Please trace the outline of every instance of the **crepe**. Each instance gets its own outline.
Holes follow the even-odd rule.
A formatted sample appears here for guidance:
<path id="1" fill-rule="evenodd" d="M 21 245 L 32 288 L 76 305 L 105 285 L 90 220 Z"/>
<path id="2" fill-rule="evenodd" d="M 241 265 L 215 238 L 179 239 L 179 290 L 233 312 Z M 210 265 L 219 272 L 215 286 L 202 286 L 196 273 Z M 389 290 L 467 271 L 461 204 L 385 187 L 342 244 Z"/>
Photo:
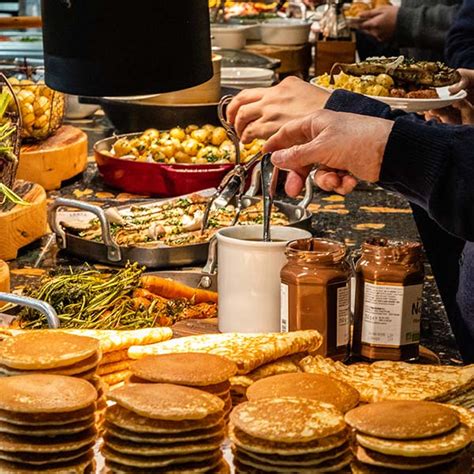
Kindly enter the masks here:
<path id="1" fill-rule="evenodd" d="M 361 396 L 361 402 L 370 403 L 387 400 L 432 400 L 470 406 L 474 398 L 474 366 L 460 367 L 411 364 L 400 362 L 381 361 L 370 364 L 356 364 L 348 366 L 321 356 L 308 356 L 299 363 L 302 368 L 306 373 L 317 373 L 330 375 L 351 385 L 358 390 Z"/>
<path id="2" fill-rule="evenodd" d="M 304 352 L 314 352 L 322 345 L 322 337 L 317 330 L 305 330 L 286 333 L 275 333 L 263 334 L 241 333 L 211 334 L 191 336 L 176 339 L 166 342 L 145 346 L 134 346 L 129 349 L 129 358 L 138 359 L 148 355 L 181 352 L 206 352 L 223 356 L 236 363 L 238 370 L 237 374 L 246 374 L 263 365 L 288 355 Z"/>

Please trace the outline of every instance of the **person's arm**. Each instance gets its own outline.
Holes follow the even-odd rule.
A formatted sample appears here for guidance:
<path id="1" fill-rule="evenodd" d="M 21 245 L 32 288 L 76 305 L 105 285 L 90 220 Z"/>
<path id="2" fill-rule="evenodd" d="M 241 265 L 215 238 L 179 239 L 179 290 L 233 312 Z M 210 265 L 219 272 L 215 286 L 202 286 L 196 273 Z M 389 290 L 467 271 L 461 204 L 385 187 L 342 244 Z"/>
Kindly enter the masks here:
<path id="1" fill-rule="evenodd" d="M 462 7 L 460 10 L 455 22 L 448 34 L 446 41 L 446 56 L 447 64 L 452 67 L 461 68 L 474 69 L 474 0 L 464 0 Z"/>
<path id="2" fill-rule="evenodd" d="M 459 9 L 460 5 L 439 5 L 412 7 L 400 7 L 397 18 L 397 22 L 393 40 L 401 47 L 412 47 L 438 49 L 443 50 L 447 34 Z"/>

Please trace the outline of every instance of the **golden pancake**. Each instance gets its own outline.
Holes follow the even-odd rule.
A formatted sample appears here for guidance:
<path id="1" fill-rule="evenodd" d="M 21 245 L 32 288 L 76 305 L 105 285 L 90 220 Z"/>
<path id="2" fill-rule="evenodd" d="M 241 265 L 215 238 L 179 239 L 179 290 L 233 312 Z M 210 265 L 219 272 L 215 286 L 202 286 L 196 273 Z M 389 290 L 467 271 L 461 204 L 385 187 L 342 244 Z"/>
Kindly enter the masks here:
<path id="1" fill-rule="evenodd" d="M 472 457 L 467 453 L 465 453 L 456 460 L 443 465 L 436 466 L 436 468 L 432 468 L 416 470 L 416 474 L 471 474 Z M 397 469 L 392 469 L 385 467 L 372 466 L 368 464 L 364 464 L 356 460 L 351 463 L 351 469 L 353 474 L 400 474 L 404 472 Z"/>
<path id="2" fill-rule="evenodd" d="M 273 376 L 259 380 L 252 384 L 247 390 L 246 394 L 249 401 L 258 400 L 264 398 L 297 397 L 310 399 L 331 404 L 344 413 L 358 405 L 359 399 L 359 393 L 349 385 L 345 383 L 326 375 L 299 373 L 287 373 Z"/>
<path id="3" fill-rule="evenodd" d="M 267 441 L 252 437 L 230 424 L 229 427 L 229 437 L 236 446 L 245 450 L 257 453 L 269 454 L 292 455 L 318 453 L 326 452 L 341 446 L 347 442 L 349 434 L 347 429 L 335 435 L 329 436 L 326 438 L 307 442 L 295 443 L 288 443 Z"/>
<path id="4" fill-rule="evenodd" d="M 225 357 L 237 364 L 239 374 L 246 374 L 263 365 L 289 355 L 304 352 L 314 352 L 322 345 L 322 335 L 317 330 L 303 330 L 286 333 L 242 333 L 206 334 L 177 338 L 162 343 L 145 346 L 134 346 L 129 349 L 129 357 L 133 359 L 140 359 L 148 355 L 195 352 L 201 352 L 215 354 Z"/>
<path id="5" fill-rule="evenodd" d="M 237 468 L 237 472 L 262 473 L 260 472 L 281 473 L 314 474 L 317 474 L 331 472 L 339 472 L 351 463 L 352 456 L 348 451 L 347 453 L 335 459 L 323 462 L 318 466 L 312 466 L 308 468 L 297 466 L 284 466 L 266 465 L 258 462 L 253 459 L 239 453 L 235 458 L 235 464 Z"/>
<path id="6" fill-rule="evenodd" d="M 113 386 L 114 386 L 123 382 L 130 376 L 131 372 L 128 370 L 124 370 L 117 372 L 108 374 L 101 376 L 102 381 L 108 385 L 109 385 L 111 390 Z"/>
<path id="7" fill-rule="evenodd" d="M 101 376 L 129 370 L 130 362 L 127 360 L 106 364 L 100 364 L 98 368 L 97 369 L 97 374 Z"/>
<path id="8" fill-rule="evenodd" d="M 19 436 L 2 433 L 0 435 L 0 451 L 16 452 L 49 453 L 76 450 L 88 445 L 96 440 L 97 434 L 95 428 L 90 428 L 82 432 L 72 435 L 64 435 L 53 437 L 40 438 L 28 436 Z"/>
<path id="9" fill-rule="evenodd" d="M 199 387 L 200 389 L 216 395 L 219 396 L 220 394 L 227 393 L 230 391 L 230 383 L 228 380 L 218 384 L 212 385 L 201 386 Z"/>
<path id="10" fill-rule="evenodd" d="M 196 474 L 212 472 L 218 474 L 226 474 L 230 471 L 228 466 L 226 467 L 221 456 L 215 456 L 215 458 L 199 462 L 192 462 L 171 465 L 167 467 L 153 469 L 153 474 Z M 121 464 L 107 460 L 105 465 L 115 474 L 126 474 L 130 473 L 137 474 L 150 474 L 150 468 L 139 468 Z"/>
<path id="11" fill-rule="evenodd" d="M 233 424 L 239 429 L 251 436 L 269 441 L 292 443 L 293 442 L 299 443 L 324 438 L 338 433 L 346 429 L 342 413 L 332 405 L 312 400 L 292 397 L 283 397 L 272 399 L 264 399 L 242 403 L 233 410 L 230 417 Z"/>
<path id="12" fill-rule="evenodd" d="M 30 465 L 36 465 L 38 469 L 45 465 L 52 466 L 56 464 L 74 460 L 83 456 L 94 447 L 94 442 L 79 449 L 69 451 L 65 451 L 58 453 L 55 452 L 49 453 L 19 452 L 8 452 L 0 451 L 0 460 L 27 464 Z"/>
<path id="13" fill-rule="evenodd" d="M 142 416 L 154 419 L 167 420 L 173 420 L 177 421 L 182 420 L 202 419 L 209 415 L 222 412 L 225 403 L 220 399 L 211 394 L 190 387 L 167 384 L 157 384 L 136 384 L 125 386 L 113 391 L 109 395 L 109 399 L 116 402 L 121 406 Z"/>
<path id="14" fill-rule="evenodd" d="M 195 441 L 204 440 L 220 435 L 224 432 L 225 424 L 222 422 L 212 428 L 199 430 L 189 431 L 182 433 L 168 434 L 164 433 L 158 434 L 138 433 L 121 428 L 107 421 L 104 426 L 107 432 L 115 437 L 126 441 L 143 442 L 145 443 L 150 442 L 158 444 L 163 444 Z"/>
<path id="15" fill-rule="evenodd" d="M 12 376 L 17 375 L 22 375 L 36 373 L 40 373 L 52 375 L 60 375 L 71 376 L 85 373 L 96 369 L 100 360 L 100 354 L 97 353 L 84 360 L 64 367 L 52 369 L 32 370 L 22 370 L 12 369 L 3 365 L 0 366 L 0 375 Z"/>
<path id="16" fill-rule="evenodd" d="M 461 452 L 453 453 L 441 456 L 422 456 L 416 457 L 390 456 L 375 452 L 362 447 L 363 446 L 356 446 L 354 453 L 357 459 L 361 462 L 375 466 L 384 467 L 408 471 L 431 468 L 440 465 L 450 462 L 458 458 L 463 453 Z"/>
<path id="17" fill-rule="evenodd" d="M 106 420 L 114 425 L 124 429 L 138 433 L 183 433 L 203 429 L 210 429 L 220 424 L 223 419 L 223 413 L 219 412 L 198 420 L 184 420 L 178 421 L 151 419 L 137 414 L 118 405 L 114 405 L 108 407 L 105 413 Z"/>
<path id="18" fill-rule="evenodd" d="M 126 349 L 116 350 L 116 351 L 104 353 L 101 361 L 101 365 L 104 364 L 108 364 L 122 361 L 129 360 L 128 355 L 128 348 Z"/>
<path id="19" fill-rule="evenodd" d="M 320 453 L 308 454 L 288 455 L 268 454 L 256 453 L 239 448 L 237 448 L 237 451 L 244 454 L 248 457 L 255 459 L 257 461 L 267 465 L 288 466 L 294 466 L 298 465 L 302 467 L 307 467 L 316 466 L 322 462 L 337 458 L 345 454 L 350 450 L 349 443 L 347 442 L 341 446 L 331 450 Z"/>
<path id="20" fill-rule="evenodd" d="M 90 415 L 88 419 L 78 422 L 69 423 L 61 425 L 16 425 L 0 421 L 0 433 L 4 433 L 18 435 L 36 436 L 40 437 L 45 436 L 52 436 L 74 434 L 85 430 L 93 426 L 95 421 L 94 415 Z"/>
<path id="21" fill-rule="evenodd" d="M 138 361 L 132 363 L 130 368 L 133 375 L 137 377 L 151 382 L 168 383 L 191 386 L 206 386 L 219 384 L 224 382 L 237 373 L 237 367 L 235 363 L 223 357 L 214 354 L 189 352 L 187 353 L 164 354 L 145 357 Z"/>
<path id="22" fill-rule="evenodd" d="M 72 412 L 90 406 L 96 399 L 97 393 L 91 384 L 79 378 L 56 375 L 32 374 L 0 378 L 0 409 L 12 412 L 33 414 L 57 413 Z"/>
<path id="23" fill-rule="evenodd" d="M 59 463 L 54 466 L 45 466 L 40 470 L 38 470 L 38 466 L 30 465 L 22 463 L 16 463 L 5 461 L 0 461 L 0 472 L 3 474 L 19 474 L 32 473 L 39 474 L 37 473 L 48 474 L 79 474 L 92 473 L 93 469 L 88 469 L 94 464 L 92 449 L 91 451 L 79 458 L 71 461 L 67 461 L 63 463 Z"/>
<path id="24" fill-rule="evenodd" d="M 460 422 L 458 414 L 447 406 L 432 402 L 420 401 L 387 401 L 361 406 L 352 410 L 345 415 L 345 422 L 361 433 L 376 437 L 390 439 L 414 439 L 425 438 L 446 433 L 458 426 Z"/>
<path id="25" fill-rule="evenodd" d="M 216 458 L 221 456 L 220 450 L 217 450 L 180 456 L 141 456 L 126 454 L 122 454 L 110 448 L 105 443 L 100 450 L 107 462 L 115 462 L 123 465 L 141 468 L 155 468 L 169 466 L 179 464 L 204 461 L 213 462 Z"/>
<path id="26" fill-rule="evenodd" d="M 138 456 L 160 456 L 181 455 L 218 450 L 224 438 L 221 434 L 208 439 L 197 442 L 186 442 L 172 443 L 166 445 L 142 442 L 125 441 L 115 437 L 109 433 L 104 436 L 104 442 L 106 446 L 121 454 L 130 454 Z"/>
<path id="27" fill-rule="evenodd" d="M 97 339 L 59 332 L 53 332 L 49 330 L 35 330 L 26 332 L 17 336 L 8 339 L 0 345 L 0 364 L 14 369 L 29 370 L 36 370 L 51 369 L 68 366 L 87 359 L 100 352 L 100 347 Z"/>
<path id="28" fill-rule="evenodd" d="M 448 405 L 449 407 L 450 408 L 456 411 L 459 417 L 461 422 L 470 428 L 471 428 L 472 433 L 474 439 L 474 411 L 459 406 L 453 405 Z"/>
<path id="29" fill-rule="evenodd" d="M 471 443 L 472 439 L 472 430 L 465 425 L 461 425 L 446 434 L 425 439 L 411 440 L 406 441 L 402 440 L 388 440 L 360 434 L 356 434 L 356 441 L 364 447 L 383 454 L 408 457 L 429 456 L 438 456 L 460 451 Z"/>
<path id="30" fill-rule="evenodd" d="M 94 413 L 96 408 L 95 402 L 87 407 L 79 410 L 69 412 L 57 413 L 37 413 L 33 414 L 23 413 L 15 413 L 4 410 L 0 410 L 0 421 L 2 421 L 16 425 L 22 426 L 26 425 L 29 426 L 33 425 L 38 427 L 43 426 L 58 425 L 56 426 L 68 425 L 71 423 L 87 421 Z"/>

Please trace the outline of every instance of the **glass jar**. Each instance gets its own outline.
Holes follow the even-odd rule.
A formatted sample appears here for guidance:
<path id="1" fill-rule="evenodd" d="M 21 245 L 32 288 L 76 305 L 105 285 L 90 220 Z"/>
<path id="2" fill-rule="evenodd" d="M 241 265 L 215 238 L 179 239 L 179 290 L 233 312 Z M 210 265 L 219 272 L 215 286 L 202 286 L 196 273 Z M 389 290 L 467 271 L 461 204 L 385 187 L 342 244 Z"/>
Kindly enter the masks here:
<path id="1" fill-rule="evenodd" d="M 294 241 L 289 243 L 286 248 L 287 263 L 281 270 L 281 332 L 308 329 L 316 329 L 323 335 L 324 341 L 317 353 L 339 360 L 344 360 L 349 356 L 350 336 L 350 267 L 346 260 L 346 246 L 340 242 L 323 239 L 312 238 Z"/>
<path id="2" fill-rule="evenodd" d="M 414 242 L 389 240 L 380 238 L 370 240 L 363 244 L 361 256 L 356 265 L 356 297 L 354 317 L 353 355 L 369 360 L 405 360 L 417 358 L 419 354 L 421 303 L 424 274 L 421 244 Z"/>

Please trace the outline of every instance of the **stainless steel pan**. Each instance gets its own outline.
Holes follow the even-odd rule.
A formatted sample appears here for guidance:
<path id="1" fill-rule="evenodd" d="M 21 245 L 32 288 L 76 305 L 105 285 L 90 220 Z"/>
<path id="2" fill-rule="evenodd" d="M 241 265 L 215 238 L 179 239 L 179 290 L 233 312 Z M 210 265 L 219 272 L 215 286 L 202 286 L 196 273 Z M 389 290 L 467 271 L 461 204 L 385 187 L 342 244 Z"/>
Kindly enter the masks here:
<path id="1" fill-rule="evenodd" d="M 209 242 L 175 247 L 164 247 L 148 248 L 119 246 L 114 241 L 110 232 L 110 224 L 104 211 L 101 207 L 70 199 L 58 198 L 50 207 L 48 219 L 50 227 L 56 235 L 58 247 L 67 251 L 88 261 L 97 261 L 103 263 L 117 265 L 124 265 L 129 261 L 137 262 L 149 268 L 173 268 L 185 266 L 194 266 L 203 264 L 207 261 Z M 101 243 L 82 238 L 69 232 L 58 221 L 57 212 L 60 207 L 68 207 L 90 212 L 98 218 L 101 225 L 102 236 Z M 313 197 L 312 186 L 307 186 L 307 191 L 302 201 L 298 205 L 275 200 L 274 205 L 288 218 L 290 226 L 310 229 L 312 213 L 307 208 Z M 243 200 L 243 209 L 259 202 L 260 198 L 252 196 L 245 196 Z M 126 205 L 116 208 L 120 211 L 129 209 L 130 205 Z"/>

